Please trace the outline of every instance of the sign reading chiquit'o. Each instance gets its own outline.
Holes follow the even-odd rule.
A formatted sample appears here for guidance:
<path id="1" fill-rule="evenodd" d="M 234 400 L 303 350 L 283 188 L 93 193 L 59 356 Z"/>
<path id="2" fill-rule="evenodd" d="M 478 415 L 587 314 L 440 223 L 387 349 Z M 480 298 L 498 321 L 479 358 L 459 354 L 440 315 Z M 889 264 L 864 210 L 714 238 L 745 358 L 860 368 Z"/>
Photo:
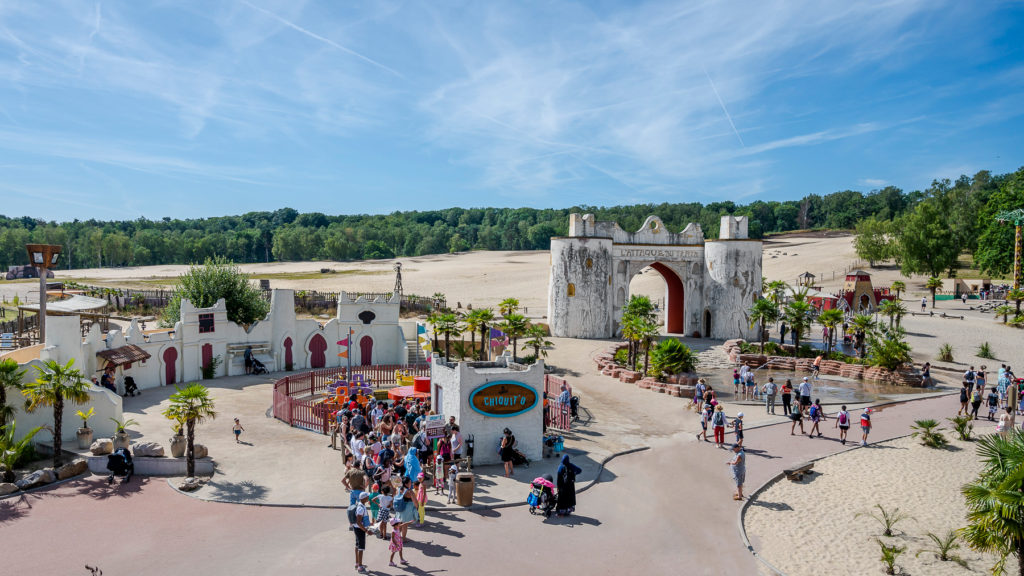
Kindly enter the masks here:
<path id="1" fill-rule="evenodd" d="M 489 383 L 474 390 L 470 396 L 469 401 L 473 410 L 485 415 L 495 417 L 511 417 L 527 412 L 537 404 L 538 394 L 534 389 L 518 382 L 512 381 L 498 381 Z"/>

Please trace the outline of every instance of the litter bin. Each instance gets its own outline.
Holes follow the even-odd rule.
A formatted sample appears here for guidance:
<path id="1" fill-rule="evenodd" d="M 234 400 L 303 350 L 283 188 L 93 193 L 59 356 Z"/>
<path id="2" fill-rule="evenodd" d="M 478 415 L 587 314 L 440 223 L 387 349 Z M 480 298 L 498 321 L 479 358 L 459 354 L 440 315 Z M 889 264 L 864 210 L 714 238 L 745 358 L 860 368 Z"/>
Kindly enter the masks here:
<path id="1" fill-rule="evenodd" d="M 471 506 L 473 502 L 473 492 L 475 488 L 475 479 L 473 474 L 469 472 L 463 472 L 458 474 L 456 479 L 457 489 L 457 505 L 466 507 Z"/>

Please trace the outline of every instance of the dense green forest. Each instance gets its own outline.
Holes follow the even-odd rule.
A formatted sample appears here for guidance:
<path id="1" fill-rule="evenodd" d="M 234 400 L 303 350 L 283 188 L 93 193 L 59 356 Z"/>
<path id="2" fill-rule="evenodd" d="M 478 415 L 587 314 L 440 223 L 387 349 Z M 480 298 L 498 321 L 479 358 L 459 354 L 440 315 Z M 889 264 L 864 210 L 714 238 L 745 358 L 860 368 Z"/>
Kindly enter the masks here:
<path id="1" fill-rule="evenodd" d="M 749 215 L 751 236 L 802 229 L 851 229 L 868 217 L 887 223 L 913 212 L 931 191 L 905 192 L 894 186 L 871 192 L 844 191 L 823 195 L 812 194 L 795 201 L 757 201 L 743 205 L 732 202 L 643 204 L 611 207 L 576 206 L 562 209 L 499 208 L 450 208 L 441 210 L 398 212 L 385 215 L 328 215 L 320 213 L 302 213 L 290 208 L 232 216 L 182 220 L 166 218 L 160 220 L 48 222 L 27 217 L 11 218 L 0 216 L 0 266 L 27 264 L 24 243 L 41 242 L 65 245 L 62 266 L 73 268 L 203 262 L 208 257 L 222 256 L 237 263 L 310 260 L 353 260 L 413 256 L 471 250 L 521 250 L 548 249 L 550 236 L 566 235 L 570 212 L 594 213 L 598 219 L 618 221 L 625 229 L 637 229 L 649 214 L 659 215 L 672 230 L 681 230 L 688 222 L 698 222 L 708 237 L 716 237 L 721 214 Z M 986 181 L 986 187 L 998 188 L 1010 175 L 990 176 L 985 171 L 965 181 Z M 952 186 L 948 181 L 937 181 L 932 187 Z"/>

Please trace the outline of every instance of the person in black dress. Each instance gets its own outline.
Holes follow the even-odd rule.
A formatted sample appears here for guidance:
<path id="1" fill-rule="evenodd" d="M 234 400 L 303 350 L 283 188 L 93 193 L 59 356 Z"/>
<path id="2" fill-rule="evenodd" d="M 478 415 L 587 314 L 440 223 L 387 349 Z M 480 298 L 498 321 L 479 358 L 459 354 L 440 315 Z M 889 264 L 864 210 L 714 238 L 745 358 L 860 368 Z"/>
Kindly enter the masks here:
<path id="1" fill-rule="evenodd" d="M 570 514 L 575 511 L 576 499 L 575 480 L 577 475 L 582 473 L 582 469 L 576 466 L 570 462 L 569 456 L 565 453 L 557 470 L 556 485 L 558 491 L 556 499 L 556 512 L 558 516 L 564 516 Z"/>

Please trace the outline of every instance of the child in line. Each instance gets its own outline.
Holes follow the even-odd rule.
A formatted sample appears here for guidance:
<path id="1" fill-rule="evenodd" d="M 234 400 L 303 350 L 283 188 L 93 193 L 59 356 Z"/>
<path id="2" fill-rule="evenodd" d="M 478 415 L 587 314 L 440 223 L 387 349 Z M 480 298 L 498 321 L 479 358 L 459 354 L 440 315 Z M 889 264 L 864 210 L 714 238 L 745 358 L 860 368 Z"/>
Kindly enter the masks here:
<path id="1" fill-rule="evenodd" d="M 412 522 L 401 523 L 398 518 L 391 518 L 390 522 L 392 527 L 391 541 L 389 547 L 391 553 L 389 566 L 393 567 L 397 567 L 394 561 L 395 554 L 397 553 L 403 566 L 410 564 L 405 560 L 403 555 L 404 541 L 402 534 L 402 529 L 408 526 Z"/>
<path id="2" fill-rule="evenodd" d="M 795 427 L 799 424 L 801 430 L 801 434 L 804 434 L 803 415 L 802 411 L 797 407 L 790 412 L 789 417 L 791 421 L 791 435 L 795 435 Z"/>
<path id="3" fill-rule="evenodd" d="M 458 470 L 458 465 L 454 462 L 449 466 L 448 473 L 448 503 L 450 504 L 456 502 L 456 482 Z"/>
<path id="4" fill-rule="evenodd" d="M 871 408 L 865 408 L 861 416 L 860 422 L 862 430 L 862 439 L 861 446 L 867 446 L 867 440 L 871 427 L 871 422 L 870 413 L 872 412 Z"/>
<path id="5" fill-rule="evenodd" d="M 843 405 L 840 412 L 838 413 L 835 427 L 839 429 L 840 438 L 841 444 L 845 445 L 848 431 L 850 427 L 850 417 L 846 405 Z"/>
<path id="6" fill-rule="evenodd" d="M 435 494 L 444 494 L 445 488 L 445 481 L 444 456 L 439 453 L 435 456 L 434 469 L 433 482 L 435 490 Z"/>
<path id="7" fill-rule="evenodd" d="M 426 486 L 424 474 L 420 473 L 417 480 L 414 484 L 414 497 L 418 513 L 418 524 L 423 525 L 425 518 L 425 506 L 427 501 Z"/>
<path id="8" fill-rule="evenodd" d="M 377 518 L 379 532 L 379 536 L 382 540 L 387 538 L 387 531 L 388 521 L 392 519 L 393 507 L 392 509 L 394 499 L 391 495 L 391 486 L 385 484 L 381 490 L 380 494 L 375 499 L 371 499 L 372 504 L 379 507 L 379 515 Z"/>
<path id="9" fill-rule="evenodd" d="M 370 516 L 372 522 L 377 522 L 379 517 L 380 509 L 378 498 L 381 494 L 379 484 L 373 483 L 369 494 L 370 504 Z"/>
<path id="10" fill-rule="evenodd" d="M 740 389 L 740 375 L 737 369 L 734 369 L 733 375 L 734 387 L 734 395 L 738 397 Z"/>
<path id="11" fill-rule="evenodd" d="M 742 412 L 738 412 L 736 417 L 730 425 L 735 429 L 735 443 L 742 448 L 744 436 L 743 431 L 743 421 L 744 413 Z"/>
<path id="12" fill-rule="evenodd" d="M 240 435 L 244 428 L 242 427 L 238 418 L 234 418 L 233 431 L 236 441 L 236 443 L 240 443 Z"/>
<path id="13" fill-rule="evenodd" d="M 999 403 L 999 395 L 996 388 L 992 387 L 987 397 L 988 411 L 988 420 L 995 421 L 995 416 Z"/>
<path id="14" fill-rule="evenodd" d="M 706 435 L 708 426 L 713 417 L 715 408 L 711 403 L 707 403 L 701 413 L 701 422 L 702 432 L 697 434 L 698 439 L 702 438 L 706 442 L 708 441 Z"/>
<path id="15" fill-rule="evenodd" d="M 712 424 L 715 441 L 717 447 L 721 449 L 724 445 L 725 435 L 726 417 L 722 405 L 716 406 L 714 415 L 712 419 Z"/>

